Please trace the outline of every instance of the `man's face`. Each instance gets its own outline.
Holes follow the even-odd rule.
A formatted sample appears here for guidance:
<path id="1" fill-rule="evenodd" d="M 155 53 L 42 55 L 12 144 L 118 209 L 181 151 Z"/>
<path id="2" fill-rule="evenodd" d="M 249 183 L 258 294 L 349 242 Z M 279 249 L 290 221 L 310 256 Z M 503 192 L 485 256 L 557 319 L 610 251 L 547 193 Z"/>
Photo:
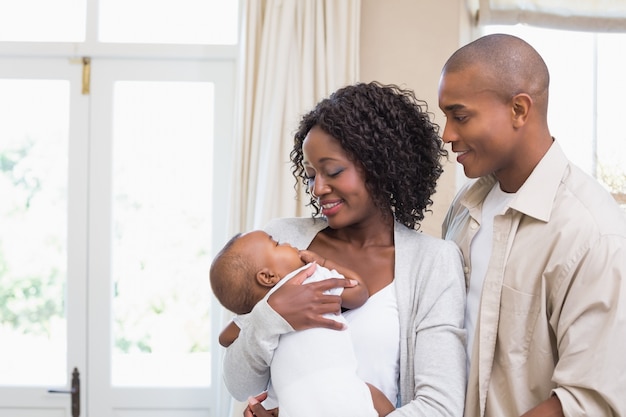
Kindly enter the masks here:
<path id="1" fill-rule="evenodd" d="M 462 164 L 467 177 L 474 178 L 494 173 L 499 177 L 506 174 L 507 170 L 515 169 L 516 148 L 517 142 L 513 122 L 514 114 L 512 106 L 495 93 L 487 78 L 481 72 L 479 67 L 475 66 L 460 71 L 449 73 L 444 72 L 440 80 L 439 91 L 439 105 L 446 117 L 446 122 L 442 137 L 445 142 L 451 144 L 452 149 L 457 155 L 457 161 Z"/>

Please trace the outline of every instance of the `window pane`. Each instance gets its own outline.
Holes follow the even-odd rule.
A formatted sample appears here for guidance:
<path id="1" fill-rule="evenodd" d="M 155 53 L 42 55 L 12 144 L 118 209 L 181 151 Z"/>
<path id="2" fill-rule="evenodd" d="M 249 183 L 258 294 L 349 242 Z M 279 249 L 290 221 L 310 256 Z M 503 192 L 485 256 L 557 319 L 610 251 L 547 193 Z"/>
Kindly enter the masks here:
<path id="1" fill-rule="evenodd" d="M 83 42 L 85 38 L 86 12 L 86 0 L 0 0 L 0 41 L 26 41 L 49 42 Z"/>
<path id="2" fill-rule="evenodd" d="M 237 43 L 238 21 L 238 1 L 234 0 L 100 0 L 99 21 L 99 41 L 117 43 L 151 43 L 174 44 L 208 44 L 233 45 Z"/>
<path id="3" fill-rule="evenodd" d="M 66 306 L 67 220 L 67 189 L 69 114 L 69 82 L 58 80 L 19 80 L 1 79 L 0 84 L 0 112 L 2 119 L 0 126 L 0 257 L 0 385 L 64 385 L 66 380 L 67 345 Z"/>
<path id="4" fill-rule="evenodd" d="M 113 317 L 114 323 L 113 385 L 138 386 L 208 386 L 210 381 L 210 359 L 209 355 L 210 331 L 209 315 L 211 291 L 208 280 L 210 261 L 213 112 L 213 84 L 197 82 L 124 82 L 115 83 L 114 99 L 113 158 L 113 250 L 112 266 L 114 283 Z"/>
<path id="5" fill-rule="evenodd" d="M 594 113 L 595 94 L 594 77 L 595 68 L 594 49 L 594 35 L 590 33 L 547 29 L 521 25 L 514 26 L 485 26 L 484 33 L 507 33 L 518 36 L 528 42 L 540 53 L 549 69 L 550 75 L 549 108 L 548 115 L 550 130 L 563 149 L 569 159 L 590 175 L 594 175 L 594 140 L 595 136 Z"/>
<path id="6" fill-rule="evenodd" d="M 626 54 L 626 34 L 600 34 L 598 38 L 598 117 L 597 174 L 599 179 L 606 184 L 617 200 L 626 210 L 626 158 L 624 154 L 626 139 L 626 133 L 623 128 L 621 105 L 626 93 L 626 85 L 623 80 L 626 69 L 626 63 L 623 58 Z"/>

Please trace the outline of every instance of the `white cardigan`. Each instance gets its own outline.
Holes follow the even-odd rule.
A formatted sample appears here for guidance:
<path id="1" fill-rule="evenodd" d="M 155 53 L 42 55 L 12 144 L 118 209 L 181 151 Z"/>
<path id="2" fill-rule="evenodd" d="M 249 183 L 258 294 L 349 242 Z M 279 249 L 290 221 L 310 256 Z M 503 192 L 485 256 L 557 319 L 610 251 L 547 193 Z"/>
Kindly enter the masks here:
<path id="1" fill-rule="evenodd" d="M 465 303 L 465 287 L 461 254 L 455 244 L 420 233 L 396 223 L 394 232 L 395 250 L 395 285 L 400 323 L 400 385 L 401 407 L 389 415 L 390 417 L 409 416 L 463 416 L 466 380 L 465 331 L 463 327 Z M 259 302 L 250 314 L 249 323 L 254 323 L 242 330 L 238 338 L 226 351 L 224 359 L 224 381 L 231 395 L 240 402 L 267 389 L 269 378 L 269 365 L 280 335 L 294 331 L 292 327 L 265 302 Z M 277 240 L 289 243 L 297 248 L 307 248 L 318 232 L 328 226 L 325 220 L 308 218 L 274 219 L 264 229 Z"/>

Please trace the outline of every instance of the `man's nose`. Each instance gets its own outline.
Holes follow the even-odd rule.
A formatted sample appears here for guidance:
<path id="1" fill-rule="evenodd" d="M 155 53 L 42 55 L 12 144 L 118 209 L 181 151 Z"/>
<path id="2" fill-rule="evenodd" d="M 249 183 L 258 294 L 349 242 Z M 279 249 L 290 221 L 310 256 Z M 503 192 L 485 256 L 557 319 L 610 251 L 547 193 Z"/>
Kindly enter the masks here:
<path id="1" fill-rule="evenodd" d="M 450 143 L 455 141 L 458 140 L 458 135 L 451 125 L 450 123 L 446 122 L 442 135 L 442 139 L 444 143 Z"/>

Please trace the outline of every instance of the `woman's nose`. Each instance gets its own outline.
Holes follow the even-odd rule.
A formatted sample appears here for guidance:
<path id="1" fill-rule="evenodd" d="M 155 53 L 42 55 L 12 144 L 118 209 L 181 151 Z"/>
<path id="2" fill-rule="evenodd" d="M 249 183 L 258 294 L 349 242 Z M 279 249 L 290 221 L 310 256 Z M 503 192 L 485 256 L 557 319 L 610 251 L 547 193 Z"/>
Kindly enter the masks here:
<path id="1" fill-rule="evenodd" d="M 328 187 L 327 185 L 322 179 L 316 178 L 311 190 L 312 195 L 317 198 L 323 195 L 328 192 Z"/>

